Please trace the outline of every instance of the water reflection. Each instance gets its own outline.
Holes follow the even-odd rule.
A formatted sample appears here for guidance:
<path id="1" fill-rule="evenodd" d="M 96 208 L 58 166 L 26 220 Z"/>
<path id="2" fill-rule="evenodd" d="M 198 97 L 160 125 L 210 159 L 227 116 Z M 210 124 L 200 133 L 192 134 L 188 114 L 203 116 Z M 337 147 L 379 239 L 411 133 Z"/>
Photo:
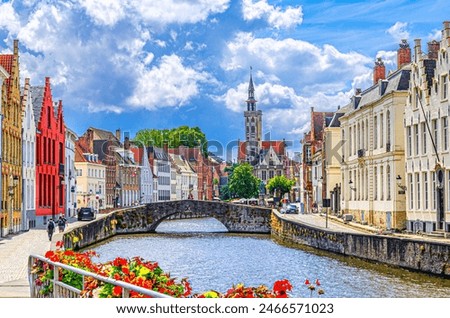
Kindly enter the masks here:
<path id="1" fill-rule="evenodd" d="M 309 297 L 309 292 L 304 284 L 305 279 L 314 280 L 319 277 L 327 297 L 379 297 L 383 298 L 400 297 L 448 297 L 450 293 L 450 280 L 394 268 L 385 265 L 372 263 L 307 248 L 295 248 L 278 244 L 266 235 L 239 235 L 227 233 L 209 233 L 214 230 L 223 231 L 224 227 L 215 219 L 165 221 L 157 228 L 158 234 L 125 236 L 118 237 L 94 248 L 100 255 L 99 261 L 111 260 L 118 256 L 125 257 L 140 256 L 148 260 L 158 261 L 161 267 L 175 277 L 187 277 L 192 284 L 194 292 L 203 292 L 210 289 L 224 292 L 234 284 L 241 283 L 251 286 L 262 284 L 270 286 L 274 281 L 286 278 L 290 280 L 294 287 L 292 297 Z M 190 233 L 186 233 L 184 229 L 189 229 Z"/>

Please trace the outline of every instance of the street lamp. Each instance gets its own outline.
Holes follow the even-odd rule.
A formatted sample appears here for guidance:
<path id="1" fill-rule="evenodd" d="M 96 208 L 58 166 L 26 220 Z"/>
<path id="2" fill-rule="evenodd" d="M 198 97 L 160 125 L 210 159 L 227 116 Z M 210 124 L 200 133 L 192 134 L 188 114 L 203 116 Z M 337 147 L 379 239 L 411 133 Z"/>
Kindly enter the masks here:
<path id="1" fill-rule="evenodd" d="M 401 176 L 399 175 L 397 175 L 396 179 L 397 185 L 402 191 L 406 191 L 407 187 L 401 184 L 402 180 Z"/>
<path id="2" fill-rule="evenodd" d="M 17 187 L 19 180 L 18 176 L 14 176 L 10 175 L 9 178 L 8 192 L 10 199 L 9 215 L 10 227 L 10 233 L 13 233 L 14 226 L 13 217 L 13 211 L 14 193 L 14 189 Z"/>
<path id="3" fill-rule="evenodd" d="M 351 179 L 349 182 L 350 189 L 354 191 L 356 191 L 356 187 L 353 187 L 352 185 L 353 183 Z"/>

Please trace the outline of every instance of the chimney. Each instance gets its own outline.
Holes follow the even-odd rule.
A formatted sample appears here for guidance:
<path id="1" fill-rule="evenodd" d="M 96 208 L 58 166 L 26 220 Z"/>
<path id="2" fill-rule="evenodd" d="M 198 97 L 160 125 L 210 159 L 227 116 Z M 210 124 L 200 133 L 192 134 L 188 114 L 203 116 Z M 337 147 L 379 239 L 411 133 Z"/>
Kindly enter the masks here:
<path id="1" fill-rule="evenodd" d="M 120 129 L 116 129 L 115 135 L 118 140 L 120 141 L 121 139 L 121 130 Z"/>
<path id="2" fill-rule="evenodd" d="M 163 151 L 166 153 L 168 153 L 168 142 L 166 141 L 164 141 L 163 146 Z"/>
<path id="3" fill-rule="evenodd" d="M 420 61 L 422 53 L 421 48 L 421 39 L 415 39 L 414 42 L 415 42 L 414 53 L 415 63 L 418 63 Z"/>
<path id="4" fill-rule="evenodd" d="M 446 44 L 449 48 L 450 46 L 450 21 L 446 21 L 442 24 L 444 25 L 443 27 L 442 40 L 446 40 Z"/>
<path id="5" fill-rule="evenodd" d="M 410 63 L 411 61 L 411 50 L 409 45 L 406 39 L 402 39 L 400 44 L 399 45 L 400 47 L 397 52 L 397 65 L 398 69 L 402 68 L 405 65 Z"/>
<path id="6" fill-rule="evenodd" d="M 16 38 L 13 42 L 13 53 L 16 57 L 18 54 L 18 44 L 19 42 Z"/>
<path id="7" fill-rule="evenodd" d="M 380 79 L 385 79 L 386 77 L 386 71 L 384 63 L 381 58 L 382 57 L 378 57 L 376 62 L 375 63 L 373 71 L 373 77 L 374 85 L 377 84 Z"/>
<path id="8" fill-rule="evenodd" d="M 440 44 L 438 41 L 434 40 L 430 41 L 432 42 L 428 42 L 428 57 L 429 59 L 433 59 L 437 60 L 438 56 L 439 48 L 440 48 Z"/>

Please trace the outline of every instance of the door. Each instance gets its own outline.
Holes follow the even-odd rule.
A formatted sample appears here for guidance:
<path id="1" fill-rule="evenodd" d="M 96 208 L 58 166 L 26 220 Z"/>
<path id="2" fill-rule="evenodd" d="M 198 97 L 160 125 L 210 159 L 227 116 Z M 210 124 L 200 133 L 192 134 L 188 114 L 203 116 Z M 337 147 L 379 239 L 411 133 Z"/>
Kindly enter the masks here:
<path id="1" fill-rule="evenodd" d="M 392 222 L 391 224 L 392 221 L 391 219 L 392 217 L 392 212 L 386 212 L 386 229 L 389 230 L 390 230 L 392 226 Z"/>

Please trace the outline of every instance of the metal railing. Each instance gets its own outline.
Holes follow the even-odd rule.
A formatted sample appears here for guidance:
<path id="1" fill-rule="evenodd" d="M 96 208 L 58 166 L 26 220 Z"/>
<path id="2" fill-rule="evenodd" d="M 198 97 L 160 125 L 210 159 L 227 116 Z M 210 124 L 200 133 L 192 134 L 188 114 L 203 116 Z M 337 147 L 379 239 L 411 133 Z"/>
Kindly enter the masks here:
<path id="1" fill-rule="evenodd" d="M 60 270 L 63 269 L 77 274 L 82 276 L 82 286 L 84 286 L 85 278 L 90 277 L 104 283 L 108 283 L 122 288 L 122 298 L 129 298 L 130 292 L 132 291 L 154 298 L 174 298 L 168 295 L 120 281 L 111 278 L 98 275 L 94 273 L 60 263 L 51 261 L 47 258 L 37 255 L 30 255 L 28 259 L 28 277 L 30 288 L 30 298 L 80 298 L 82 290 L 79 289 L 64 283 L 58 280 Z M 34 265 L 38 260 L 53 266 L 53 277 L 52 282 L 53 286 L 53 290 L 43 296 L 40 292 L 45 286 L 36 283 L 38 277 L 38 273 L 33 273 L 33 269 Z"/>

